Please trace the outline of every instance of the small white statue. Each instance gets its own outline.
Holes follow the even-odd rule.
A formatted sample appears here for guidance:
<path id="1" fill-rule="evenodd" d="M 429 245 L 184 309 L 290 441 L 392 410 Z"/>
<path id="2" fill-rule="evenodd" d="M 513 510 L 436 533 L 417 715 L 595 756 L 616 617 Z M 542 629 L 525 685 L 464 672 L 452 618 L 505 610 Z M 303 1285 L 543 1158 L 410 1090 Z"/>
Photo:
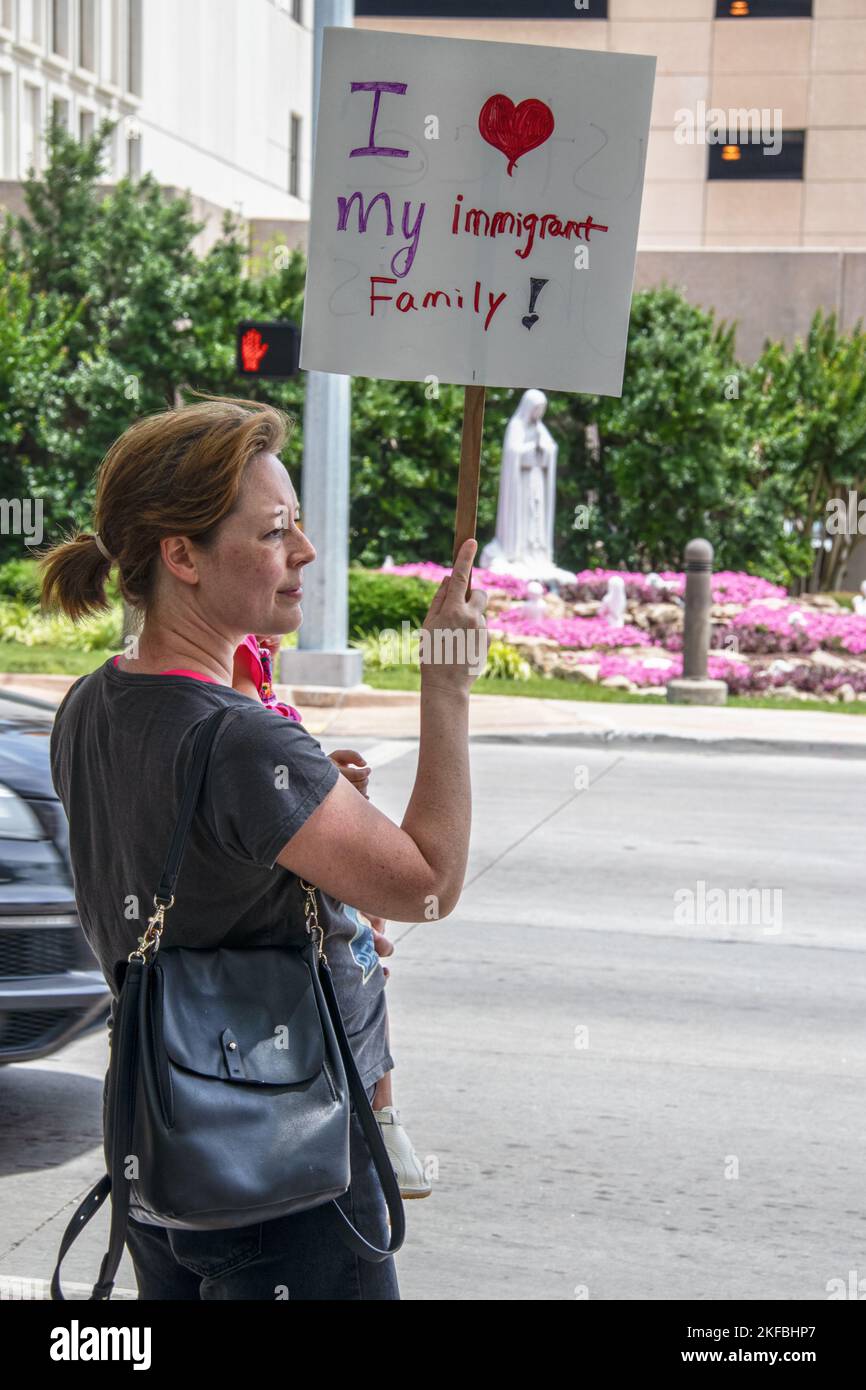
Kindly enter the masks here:
<path id="1" fill-rule="evenodd" d="M 502 455 L 495 538 L 483 548 L 479 567 L 528 579 L 558 579 L 565 583 L 573 581 L 575 575 L 557 567 L 553 560 L 553 540 L 556 490 L 556 463 L 558 447 L 541 418 L 547 405 L 547 398 L 543 391 L 532 388 L 525 391 L 517 408 L 507 424 Z"/>
<path id="2" fill-rule="evenodd" d="M 647 577 L 647 582 L 652 591 L 654 596 L 658 601 L 665 601 L 669 595 L 671 586 L 670 581 L 664 580 L 655 572 L 651 572 Z"/>
<path id="3" fill-rule="evenodd" d="M 614 575 L 609 579 L 606 592 L 601 601 L 598 616 L 605 617 L 611 626 L 620 627 L 624 626 L 624 619 L 627 603 L 625 584 L 621 576 Z"/>
<path id="4" fill-rule="evenodd" d="M 866 616 L 866 579 L 860 585 L 861 591 L 859 595 L 855 595 L 853 602 L 853 608 L 855 613 L 862 616 Z"/>
<path id="5" fill-rule="evenodd" d="M 533 579 L 527 585 L 529 597 L 517 605 L 522 617 L 535 621 L 543 619 L 546 615 L 546 609 L 543 596 L 545 591 L 543 583 Z"/>

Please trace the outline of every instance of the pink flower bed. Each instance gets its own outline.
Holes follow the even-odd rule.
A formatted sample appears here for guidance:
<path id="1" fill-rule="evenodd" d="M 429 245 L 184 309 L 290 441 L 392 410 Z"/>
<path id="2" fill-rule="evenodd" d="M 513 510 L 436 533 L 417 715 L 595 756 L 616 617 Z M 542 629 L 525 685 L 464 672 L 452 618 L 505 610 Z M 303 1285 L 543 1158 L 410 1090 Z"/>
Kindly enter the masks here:
<path id="1" fill-rule="evenodd" d="M 850 685 L 858 695 L 866 694 L 866 669 L 836 669 L 794 659 L 820 649 L 858 657 L 866 655 L 866 615 L 812 608 L 792 599 L 776 606 L 766 600 L 787 600 L 786 590 L 759 577 L 735 572 L 718 572 L 711 577 L 714 603 L 742 605 L 742 611 L 712 626 L 708 676 L 726 681 L 731 694 L 758 693 L 784 686 L 819 696 L 832 696 L 843 685 Z M 550 639 L 563 649 L 597 653 L 599 679 L 622 675 L 638 688 L 662 687 L 682 674 L 682 635 L 673 622 L 655 623 L 650 632 L 630 624 L 614 628 L 605 617 L 529 617 L 519 608 L 510 608 L 490 618 L 489 629 L 504 638 L 539 637 Z M 624 580 L 627 597 L 636 602 L 657 602 L 683 595 L 686 576 L 680 572 L 659 573 L 668 589 L 649 583 L 647 575 L 625 571 L 585 570 L 558 591 L 566 603 L 597 601 L 605 595 L 610 578 L 617 574 Z M 528 585 L 521 579 L 474 567 L 472 585 L 521 601 L 529 596 Z M 415 576 L 439 583 L 452 568 L 427 562 L 393 566 L 379 572 Z M 769 659 L 751 664 L 721 652 L 734 639 L 737 652 Z M 777 653 L 793 660 L 771 661 Z M 621 651 L 625 648 L 642 648 L 641 653 Z"/>
<path id="2" fill-rule="evenodd" d="M 685 572 L 660 571 L 658 577 L 667 587 L 667 591 L 649 582 L 648 574 L 598 569 L 581 571 L 577 574 L 574 585 L 565 586 L 570 597 L 572 589 L 577 591 L 574 595 L 575 601 L 589 601 L 602 598 L 611 577 L 618 576 L 624 580 L 627 598 L 641 602 L 664 601 L 666 597 L 682 597 L 685 587 Z M 713 574 L 711 583 L 713 600 L 718 603 L 748 603 L 761 599 L 786 597 L 786 589 L 762 578 L 742 573 L 725 571 Z"/>
<path id="3" fill-rule="evenodd" d="M 675 657 L 667 667 L 646 664 L 645 660 L 639 657 L 628 657 L 617 654 L 601 655 L 599 666 L 599 678 L 603 679 L 621 674 L 638 687 L 665 686 L 669 680 L 681 677 L 683 668 L 682 657 Z M 752 675 L 751 669 L 744 663 L 711 656 L 708 659 L 708 676 L 712 679 L 726 680 L 731 693 L 740 693 L 749 688 Z"/>
<path id="4" fill-rule="evenodd" d="M 724 628 L 716 626 L 713 633 L 714 644 L 722 645 L 727 635 L 732 634 L 736 637 L 740 650 L 761 653 L 782 653 L 811 652 L 819 648 L 859 655 L 866 652 L 866 617 L 850 613 L 839 613 L 800 607 L 793 603 L 783 608 L 769 608 L 756 603 L 732 617 Z"/>
<path id="5" fill-rule="evenodd" d="M 648 576 L 644 573 L 596 569 L 582 571 L 576 574 L 574 583 L 562 587 L 563 596 L 582 602 L 601 599 L 606 591 L 609 579 L 615 575 L 624 579 L 627 597 L 642 602 L 664 600 L 665 593 L 648 582 Z M 712 593 L 715 602 L 749 603 L 760 599 L 786 597 L 785 589 L 759 577 L 737 572 L 718 572 L 712 576 Z M 528 597 L 528 585 L 523 579 L 475 567 L 472 572 L 472 586 L 505 593 L 517 600 Z M 451 567 L 429 562 L 414 562 L 379 568 L 379 572 L 401 575 L 411 575 L 438 583 L 451 571 Z M 659 573 L 659 578 L 669 586 L 668 595 L 682 596 L 685 585 L 685 573 L 665 571 Z"/>
<path id="6" fill-rule="evenodd" d="M 534 636 L 550 638 L 566 648 L 608 648 L 638 646 L 647 647 L 652 645 L 652 638 L 641 629 L 627 624 L 615 628 L 603 618 L 551 618 L 535 619 L 524 616 L 519 610 L 508 610 L 490 619 L 489 629 L 501 632 L 507 636 Z"/>
<path id="7" fill-rule="evenodd" d="M 489 570 L 472 567 L 471 586 L 504 593 L 516 600 L 521 600 L 530 596 L 526 581 L 516 577 L 494 573 Z M 376 572 L 398 575 L 413 576 L 439 584 L 441 580 L 451 573 L 452 566 L 444 566 L 430 562 L 396 564 L 387 568 L 382 567 Z"/>

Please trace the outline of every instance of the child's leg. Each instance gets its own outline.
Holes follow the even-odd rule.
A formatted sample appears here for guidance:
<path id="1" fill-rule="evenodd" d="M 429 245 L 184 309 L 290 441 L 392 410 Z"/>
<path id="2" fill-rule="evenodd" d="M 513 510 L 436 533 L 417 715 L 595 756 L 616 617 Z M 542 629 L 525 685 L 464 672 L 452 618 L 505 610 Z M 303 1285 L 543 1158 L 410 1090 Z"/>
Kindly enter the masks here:
<path id="1" fill-rule="evenodd" d="M 377 1082 L 371 1106 L 374 1111 L 393 1104 L 392 1094 L 391 1071 L 389 1070 Z M 390 1051 L 390 1022 L 386 1005 L 386 1017 L 385 1022 L 387 1046 Z"/>
<path id="2" fill-rule="evenodd" d="M 376 1084 L 374 1095 L 371 1104 L 374 1111 L 393 1104 L 391 1078 L 391 1073 L 389 1070 L 380 1078 Z"/>

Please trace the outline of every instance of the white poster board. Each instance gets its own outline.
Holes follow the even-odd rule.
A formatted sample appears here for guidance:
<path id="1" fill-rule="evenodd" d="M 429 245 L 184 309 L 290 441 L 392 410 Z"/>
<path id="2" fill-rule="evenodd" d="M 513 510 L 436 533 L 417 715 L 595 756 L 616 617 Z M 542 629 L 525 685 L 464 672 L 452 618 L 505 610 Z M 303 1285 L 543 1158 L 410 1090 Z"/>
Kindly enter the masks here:
<path id="1" fill-rule="evenodd" d="M 618 396 L 621 392 L 656 58 L 652 57 L 326 27 L 324 37 L 305 302 L 300 353 L 301 369 L 383 378 L 511 387 L 533 386 Z"/>

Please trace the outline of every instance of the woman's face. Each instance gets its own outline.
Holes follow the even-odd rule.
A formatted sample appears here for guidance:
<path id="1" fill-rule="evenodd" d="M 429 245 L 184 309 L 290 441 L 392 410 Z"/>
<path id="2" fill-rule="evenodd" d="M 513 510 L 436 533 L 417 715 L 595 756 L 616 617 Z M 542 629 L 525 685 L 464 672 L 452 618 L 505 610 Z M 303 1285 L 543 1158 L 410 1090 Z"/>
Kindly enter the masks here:
<path id="1" fill-rule="evenodd" d="M 197 551 L 195 557 L 201 580 L 200 599 L 214 625 L 228 633 L 285 635 L 299 628 L 303 619 L 300 595 L 288 592 L 303 585 L 303 568 L 316 558 L 316 550 L 297 525 L 299 504 L 285 467 L 274 454 L 258 455 L 248 466 L 236 509 L 224 519 L 214 545 L 208 550 Z"/>

